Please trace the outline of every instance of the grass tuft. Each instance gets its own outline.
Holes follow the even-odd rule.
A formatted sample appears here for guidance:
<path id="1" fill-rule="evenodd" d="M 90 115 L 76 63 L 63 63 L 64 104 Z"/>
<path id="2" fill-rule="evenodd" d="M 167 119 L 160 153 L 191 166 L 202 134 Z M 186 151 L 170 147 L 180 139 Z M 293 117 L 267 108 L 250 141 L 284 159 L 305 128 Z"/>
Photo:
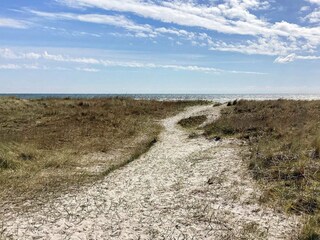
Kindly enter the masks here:
<path id="1" fill-rule="evenodd" d="M 202 115 L 198 116 L 194 116 L 183 119 L 178 122 L 179 125 L 185 128 L 196 128 L 207 120 L 207 116 L 205 115 Z"/>
<path id="2" fill-rule="evenodd" d="M 9 169 L 11 164 L 10 164 L 8 160 L 1 158 L 0 159 L 0 169 Z"/>
<path id="3" fill-rule="evenodd" d="M 314 148 L 311 156 L 312 156 L 313 159 L 319 159 L 320 157 L 320 136 L 318 136 L 320 135 L 316 136 L 312 144 L 313 149 Z"/>
<path id="4" fill-rule="evenodd" d="M 302 232 L 299 239 L 302 240 L 319 240 L 320 238 L 320 231 L 319 227 L 320 223 L 320 217 L 318 216 L 309 216 L 306 220 L 302 230 Z"/>
<path id="5" fill-rule="evenodd" d="M 158 139 L 154 138 L 152 139 L 135 150 L 135 151 L 129 158 L 124 161 L 117 163 L 113 164 L 105 170 L 103 171 L 101 175 L 104 176 L 108 175 L 110 173 L 115 170 L 125 166 L 126 165 L 135 160 L 148 151 L 157 141 L 157 140 Z"/>

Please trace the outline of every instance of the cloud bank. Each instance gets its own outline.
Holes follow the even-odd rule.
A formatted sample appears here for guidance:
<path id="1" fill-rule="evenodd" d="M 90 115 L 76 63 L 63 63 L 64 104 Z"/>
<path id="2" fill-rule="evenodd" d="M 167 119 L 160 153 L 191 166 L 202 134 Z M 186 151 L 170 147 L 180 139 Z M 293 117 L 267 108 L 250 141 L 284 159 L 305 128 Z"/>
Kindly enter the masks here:
<path id="1" fill-rule="evenodd" d="M 168 39 L 172 39 L 171 34 L 177 37 L 176 45 L 181 45 L 181 39 L 190 41 L 193 46 L 207 47 L 210 50 L 215 51 L 236 52 L 244 54 L 255 54 L 284 57 L 294 53 L 301 55 L 315 53 L 320 46 L 320 26 L 302 26 L 297 24 L 284 21 L 279 21 L 273 22 L 252 13 L 267 11 L 271 8 L 271 2 L 260 0 L 225 0 L 220 3 L 213 1 L 205 4 L 200 1 L 183 1 L 175 0 L 167 1 L 145 0 L 58 0 L 58 2 L 74 9 L 81 9 L 81 13 L 51 12 L 44 12 L 32 10 L 27 10 L 32 14 L 49 19 L 62 20 L 68 20 L 111 25 L 116 27 L 123 28 L 129 32 L 133 32 L 131 36 L 147 38 L 154 38 L 165 35 Z M 133 14 L 144 19 L 149 19 L 165 24 L 173 24 L 177 26 L 176 28 L 161 27 L 156 27 L 149 24 L 139 24 L 124 16 L 127 13 Z M 302 18 L 311 23 L 319 23 L 320 11 L 318 7 Z M 246 40 L 228 41 L 214 38 L 214 33 L 220 33 L 229 35 L 242 36 Z M 104 11 L 118 13 L 112 15 L 99 11 L 99 14 L 88 14 L 82 13 L 88 10 L 92 11 L 96 9 Z M 191 32 L 186 30 L 185 27 L 190 28 L 197 28 L 203 31 Z M 315 5 L 320 5 L 319 0 L 308 0 L 308 2 Z M 309 10 L 305 7 L 305 11 Z"/>
<path id="2" fill-rule="evenodd" d="M 251 71 L 226 70 L 212 67 L 208 67 L 192 65 L 159 64 L 134 61 L 119 61 L 106 59 L 102 59 L 87 57 L 72 57 L 64 55 L 58 54 L 51 54 L 46 51 L 42 52 L 16 52 L 8 48 L 0 49 L 0 58 L 4 59 L 15 60 L 35 60 L 39 62 L 35 65 L 39 67 L 31 69 L 46 69 L 44 67 L 40 68 L 38 64 L 42 61 L 51 61 L 63 63 L 67 63 L 78 64 L 75 69 L 87 72 L 95 73 L 100 71 L 105 68 L 115 67 L 128 68 L 161 69 L 165 69 L 179 71 L 193 71 L 198 72 L 220 74 L 224 73 L 239 74 L 248 74 L 263 75 L 267 73 Z M 15 64 L 5 64 L 7 65 L 2 65 L 2 69 L 30 69 L 32 67 L 27 68 L 25 64 L 21 65 Z M 100 67 L 100 69 L 96 68 L 88 67 L 89 66 L 93 66 Z M 67 68 L 61 67 L 62 71 Z M 59 70 L 59 67 L 54 69 Z"/>
<path id="3" fill-rule="evenodd" d="M 71 21 L 112 26 L 118 29 L 122 29 L 126 33 L 107 33 L 115 37 L 124 37 L 147 38 L 156 43 L 158 38 L 164 38 L 182 46 L 185 40 L 194 47 L 206 48 L 211 51 L 230 52 L 252 55 L 276 56 L 275 63 L 291 62 L 297 60 L 318 60 L 317 53 L 320 47 L 320 0 L 304 0 L 310 5 L 301 7 L 300 13 L 305 15 L 300 18 L 304 24 L 292 23 L 285 21 L 271 21 L 262 14 L 272 9 L 274 1 L 256 0 L 234 0 L 212 1 L 201 1 L 191 0 L 187 1 L 175 0 L 121 0 L 55 0 L 64 6 L 69 6 L 62 12 L 53 12 L 36 10 L 28 8 L 23 8 L 19 11 L 37 18 L 41 21 Z M 30 27 L 30 22 L 5 18 L 0 18 L 0 27 L 7 27 L 24 29 Z M 135 16 L 142 20 L 138 22 L 127 15 Z M 78 32 L 78 34 L 90 34 L 85 32 Z M 96 37 L 102 35 L 96 34 L 91 34 Z M 148 24 L 142 22 L 148 21 Z"/>
<path id="4" fill-rule="evenodd" d="M 0 16 L 0 27 L 13 28 L 21 29 L 25 29 L 29 27 L 30 25 L 30 23 L 26 21 L 19 20 L 8 18 L 1 18 Z"/>

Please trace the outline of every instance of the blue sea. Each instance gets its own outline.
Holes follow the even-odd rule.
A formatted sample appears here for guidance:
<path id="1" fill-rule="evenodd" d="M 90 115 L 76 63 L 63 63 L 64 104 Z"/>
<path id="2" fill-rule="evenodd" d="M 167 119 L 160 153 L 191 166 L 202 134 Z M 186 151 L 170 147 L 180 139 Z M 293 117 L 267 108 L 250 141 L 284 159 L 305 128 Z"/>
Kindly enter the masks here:
<path id="1" fill-rule="evenodd" d="M 0 94 L 0 97 L 6 97 L 10 96 L 25 99 L 30 99 L 53 98 L 85 98 L 89 99 L 94 98 L 125 97 L 136 99 L 158 100 L 162 101 L 169 100 L 208 100 L 218 102 L 225 102 L 234 100 L 238 99 L 255 100 L 273 100 L 282 99 L 305 100 L 320 100 L 320 94 Z"/>

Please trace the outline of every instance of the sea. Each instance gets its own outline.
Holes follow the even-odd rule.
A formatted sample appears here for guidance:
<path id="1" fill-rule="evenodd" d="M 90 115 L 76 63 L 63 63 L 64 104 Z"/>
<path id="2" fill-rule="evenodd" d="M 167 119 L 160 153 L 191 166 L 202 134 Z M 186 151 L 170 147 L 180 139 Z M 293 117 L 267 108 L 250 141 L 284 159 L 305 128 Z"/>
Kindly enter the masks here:
<path id="1" fill-rule="evenodd" d="M 98 98 L 108 98 L 121 97 L 137 99 L 156 100 L 162 101 L 166 101 L 193 100 L 207 100 L 211 101 L 224 103 L 230 101 L 243 99 L 248 100 L 275 100 L 280 99 L 303 100 L 320 100 L 320 93 L 318 94 L 0 94 L 0 97 L 14 97 L 24 99 L 31 99 L 54 98 L 83 98 L 87 99 Z"/>

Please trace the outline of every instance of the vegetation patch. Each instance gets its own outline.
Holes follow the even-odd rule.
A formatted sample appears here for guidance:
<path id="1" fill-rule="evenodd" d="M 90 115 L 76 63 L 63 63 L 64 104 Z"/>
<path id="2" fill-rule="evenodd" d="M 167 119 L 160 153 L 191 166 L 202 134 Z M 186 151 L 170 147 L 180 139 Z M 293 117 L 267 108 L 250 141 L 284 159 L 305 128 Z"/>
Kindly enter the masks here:
<path id="1" fill-rule="evenodd" d="M 228 108 L 224 109 L 220 118 L 213 123 L 205 127 L 205 135 L 211 137 L 216 135 L 235 136 L 248 142 L 250 150 L 250 156 L 244 157 L 248 162 L 248 166 L 254 178 L 260 182 L 264 190 L 261 200 L 263 202 L 280 206 L 287 211 L 296 214 L 303 214 L 308 218 L 301 234 L 301 239 L 320 239 L 320 159 L 319 155 L 320 151 L 320 101 L 292 101 L 286 100 L 264 101 L 245 101 L 241 100 L 234 103 L 230 103 Z"/>
<path id="2" fill-rule="evenodd" d="M 58 192 L 72 185 L 77 185 L 89 181 L 96 180 L 105 174 L 131 161 L 150 148 L 161 130 L 158 120 L 167 117 L 180 111 L 189 106 L 208 103 L 201 101 L 181 101 L 175 102 L 136 100 L 124 98 L 89 99 L 50 99 L 28 100 L 13 98 L 0 98 L 0 201 L 19 201 L 36 196 L 41 193 Z M 86 170 L 94 167 L 98 163 L 94 161 L 83 162 L 84 156 L 97 153 L 101 153 L 110 156 L 116 152 L 118 157 L 106 162 L 102 173 L 98 174 Z"/>
<path id="3" fill-rule="evenodd" d="M 194 116 L 183 119 L 178 122 L 179 125 L 185 128 L 196 128 L 207 120 L 207 116 L 205 115 L 202 115 L 198 116 Z"/>

